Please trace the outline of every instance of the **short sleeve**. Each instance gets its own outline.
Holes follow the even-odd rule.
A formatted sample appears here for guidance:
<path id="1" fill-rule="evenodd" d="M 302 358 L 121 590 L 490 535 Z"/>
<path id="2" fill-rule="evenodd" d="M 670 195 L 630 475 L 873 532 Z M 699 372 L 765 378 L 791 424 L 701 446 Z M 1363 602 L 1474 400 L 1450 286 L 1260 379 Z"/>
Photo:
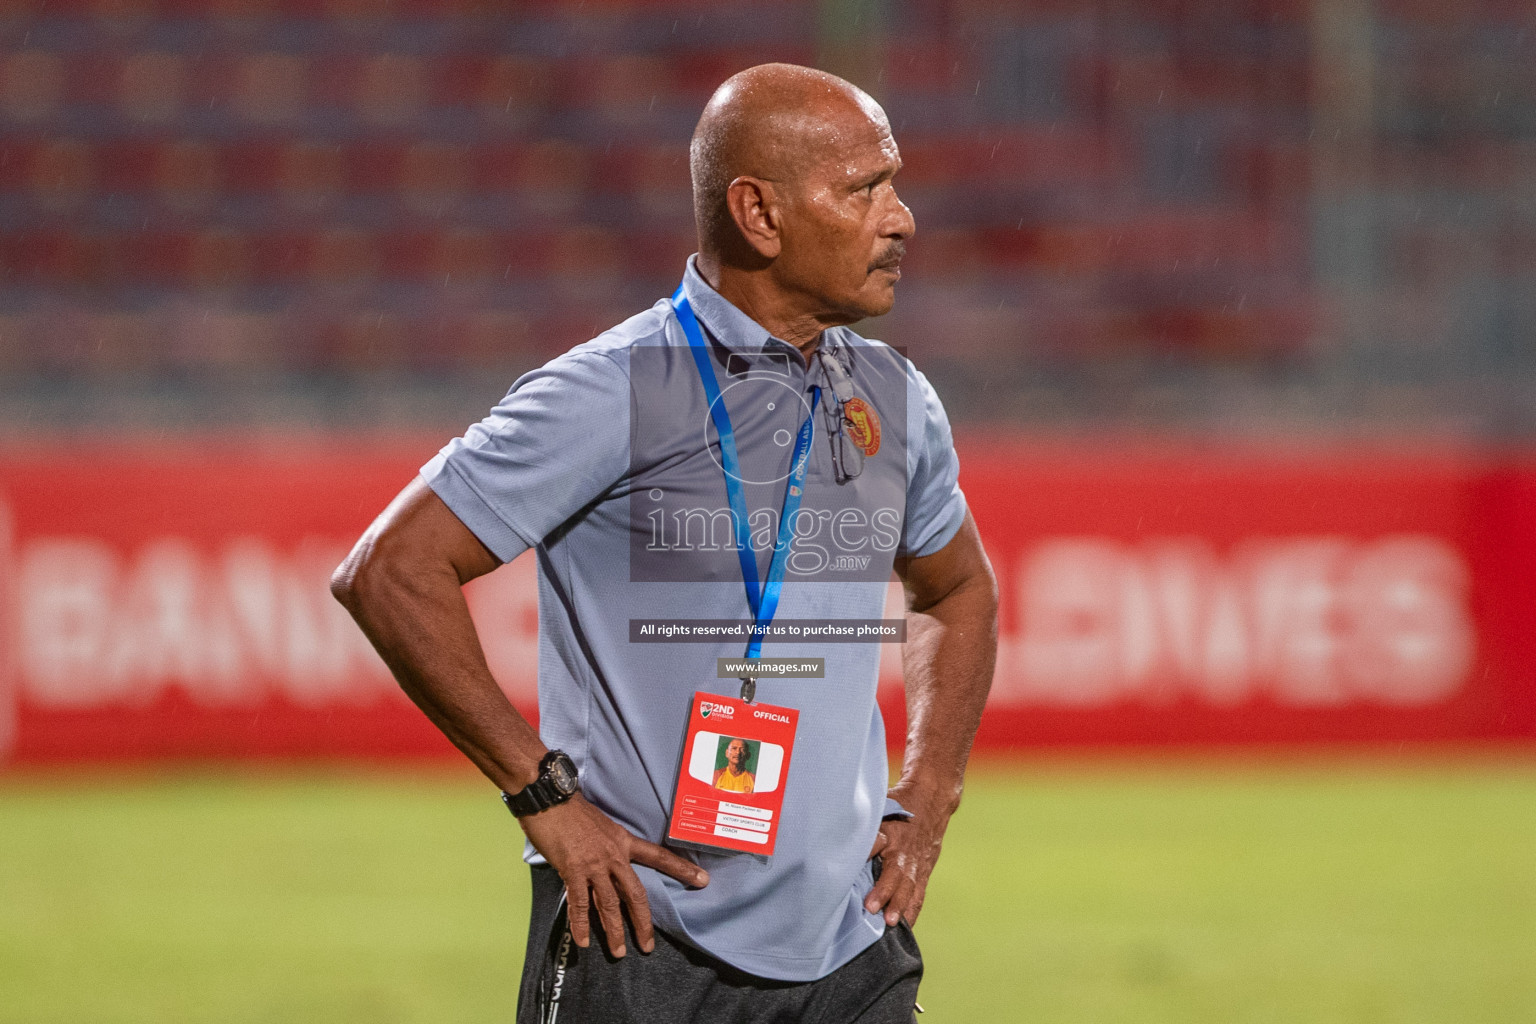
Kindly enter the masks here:
<path id="1" fill-rule="evenodd" d="M 578 348 L 521 377 L 488 416 L 445 447 L 419 471 L 427 484 L 494 555 L 506 563 L 531 547 L 592 502 L 628 472 L 630 400 L 627 373 L 609 353 Z"/>
<path id="2" fill-rule="evenodd" d="M 904 556 L 921 557 L 941 550 L 958 531 L 966 515 L 966 501 L 958 483 L 959 464 L 947 415 L 936 393 L 924 375 L 908 364 L 908 479 L 903 536 L 898 553 Z"/>

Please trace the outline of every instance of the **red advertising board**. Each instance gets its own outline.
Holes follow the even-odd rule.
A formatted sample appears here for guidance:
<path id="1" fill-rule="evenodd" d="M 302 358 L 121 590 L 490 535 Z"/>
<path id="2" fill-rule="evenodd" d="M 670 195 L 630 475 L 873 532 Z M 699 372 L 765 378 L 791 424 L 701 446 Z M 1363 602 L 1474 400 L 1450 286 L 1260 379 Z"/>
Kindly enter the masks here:
<path id="1" fill-rule="evenodd" d="M 1063 744 L 1536 739 L 1536 679 L 1525 652 L 1536 601 L 1536 462 L 1465 454 L 1153 452 L 990 443 L 962 445 L 963 482 L 998 575 L 1003 600 L 998 674 L 978 744 L 985 750 Z M 328 575 L 360 532 L 434 450 L 435 441 L 379 446 L 325 439 L 261 448 L 211 438 L 181 447 L 33 448 L 0 454 L 0 755 L 8 763 L 146 757 L 381 756 L 449 753 L 448 745 L 404 698 L 327 588 Z M 531 558 L 521 558 L 468 588 L 493 672 L 516 705 L 534 713 L 537 619 Z M 881 665 L 891 731 L 900 734 L 899 648 L 889 645 Z"/>
<path id="2" fill-rule="evenodd" d="M 1368 741 L 1536 736 L 1536 686 L 1524 651 L 1536 604 L 1536 505 L 1536 465 L 1466 455 L 1375 452 L 1249 455 L 1080 449 L 1045 454 L 1021 448 L 976 453 L 963 476 L 1002 586 L 1002 637 L 997 680 L 980 740 L 982 746 L 1076 743 Z"/>

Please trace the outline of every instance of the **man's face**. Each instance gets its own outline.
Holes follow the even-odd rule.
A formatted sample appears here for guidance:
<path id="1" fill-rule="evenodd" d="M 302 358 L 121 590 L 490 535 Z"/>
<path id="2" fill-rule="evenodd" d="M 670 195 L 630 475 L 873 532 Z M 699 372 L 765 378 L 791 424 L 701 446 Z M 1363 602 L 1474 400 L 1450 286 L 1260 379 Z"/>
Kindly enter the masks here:
<path id="1" fill-rule="evenodd" d="M 784 287 L 810 297 L 829 321 L 847 324 L 891 310 L 906 239 L 916 231 L 912 214 L 897 196 L 892 179 L 902 164 L 883 112 L 876 106 L 856 107 L 847 103 L 832 111 L 804 163 L 804 175 L 799 181 L 786 183 L 787 201 L 782 218 L 782 249 L 773 269 Z"/>
<path id="2" fill-rule="evenodd" d="M 734 738 L 728 745 L 726 753 L 727 760 L 730 766 L 735 769 L 741 769 L 745 762 L 747 750 L 744 741 Z"/>

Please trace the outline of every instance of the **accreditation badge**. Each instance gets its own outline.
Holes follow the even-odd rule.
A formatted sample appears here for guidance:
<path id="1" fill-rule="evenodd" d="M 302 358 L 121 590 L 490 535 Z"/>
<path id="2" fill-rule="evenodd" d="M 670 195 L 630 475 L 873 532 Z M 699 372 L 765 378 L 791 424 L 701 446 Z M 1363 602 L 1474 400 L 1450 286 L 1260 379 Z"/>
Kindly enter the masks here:
<path id="1" fill-rule="evenodd" d="M 760 703 L 749 703 L 712 693 L 693 694 L 667 839 L 675 844 L 771 856 L 774 850 L 798 717 L 797 710 Z"/>

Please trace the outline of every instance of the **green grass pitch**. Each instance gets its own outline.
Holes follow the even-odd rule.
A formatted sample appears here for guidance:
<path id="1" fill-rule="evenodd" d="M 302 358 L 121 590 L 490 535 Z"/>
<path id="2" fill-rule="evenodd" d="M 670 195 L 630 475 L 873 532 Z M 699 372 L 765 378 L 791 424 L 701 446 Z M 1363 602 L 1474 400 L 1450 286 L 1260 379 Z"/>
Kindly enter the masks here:
<path id="1" fill-rule="evenodd" d="M 1536 1020 L 1536 764 L 1528 759 L 1424 762 L 1039 761 L 976 768 L 917 931 L 928 963 L 924 1022 L 1275 1022 L 1279 1024 L 1507 1024 Z M 116 1022 L 489 1022 L 510 1020 L 525 939 L 526 883 L 517 828 L 488 787 L 469 774 L 434 768 L 419 771 L 142 776 L 14 774 L 0 778 L 0 1022 L 112 1024 Z"/>

